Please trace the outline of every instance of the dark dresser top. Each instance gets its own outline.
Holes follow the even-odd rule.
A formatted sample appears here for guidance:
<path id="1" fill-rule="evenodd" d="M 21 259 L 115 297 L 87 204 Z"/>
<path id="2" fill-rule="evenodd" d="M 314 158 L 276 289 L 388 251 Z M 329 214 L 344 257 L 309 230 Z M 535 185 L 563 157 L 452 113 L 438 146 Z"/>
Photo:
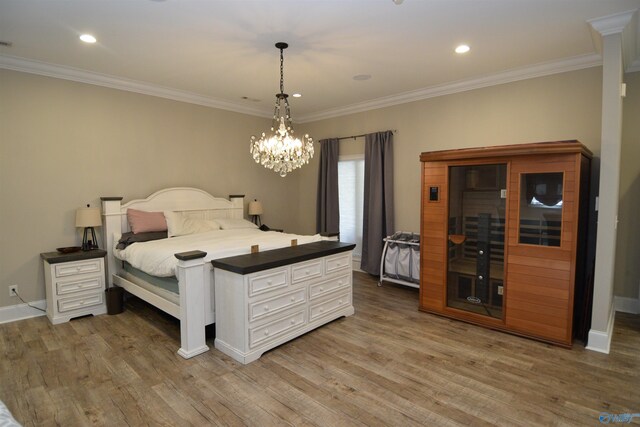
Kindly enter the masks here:
<path id="1" fill-rule="evenodd" d="M 64 254 L 56 251 L 52 252 L 42 253 L 40 254 L 41 258 L 51 264 L 66 262 L 105 257 L 108 253 L 104 250 L 100 249 L 92 249 L 94 250 L 83 251 L 81 250 L 76 252 L 68 253 Z"/>
<path id="2" fill-rule="evenodd" d="M 229 271 L 243 275 L 300 262 L 348 251 L 355 248 L 355 244 L 335 241 L 320 241 L 311 243 L 295 246 L 261 252 L 224 258 L 211 260 L 213 267 Z"/>

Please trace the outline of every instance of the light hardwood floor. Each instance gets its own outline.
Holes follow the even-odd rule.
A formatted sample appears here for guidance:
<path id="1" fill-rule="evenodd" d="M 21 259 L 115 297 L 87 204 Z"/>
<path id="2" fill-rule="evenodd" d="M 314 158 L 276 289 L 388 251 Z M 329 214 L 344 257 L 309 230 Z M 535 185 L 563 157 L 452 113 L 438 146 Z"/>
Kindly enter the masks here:
<path id="1" fill-rule="evenodd" d="M 569 350 L 419 312 L 417 290 L 386 283 L 381 288 L 365 274 L 354 273 L 355 316 L 338 320 L 268 352 L 259 360 L 244 367 L 213 348 L 213 338 L 208 338 L 212 351 L 186 361 L 175 353 L 180 343 L 178 322 L 134 298 L 128 299 L 126 311 L 120 315 L 89 317 L 54 326 L 44 317 L 0 325 L 0 398 L 24 426 L 73 425 L 233 425 L 368 426 L 539 425 L 600 425 L 599 414 L 640 413 L 640 317 L 617 313 L 611 355 L 586 351 L 579 342 Z"/>

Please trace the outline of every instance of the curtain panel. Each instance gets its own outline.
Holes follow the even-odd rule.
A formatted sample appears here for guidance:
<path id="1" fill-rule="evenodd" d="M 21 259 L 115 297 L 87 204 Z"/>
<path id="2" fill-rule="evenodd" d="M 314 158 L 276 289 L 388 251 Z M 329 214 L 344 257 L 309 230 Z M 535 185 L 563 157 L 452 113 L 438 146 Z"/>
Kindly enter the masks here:
<path id="1" fill-rule="evenodd" d="M 316 232 L 340 233 L 340 226 L 338 174 L 339 139 L 335 138 L 319 140 L 320 145 L 319 170 L 317 192 L 316 219 Z"/>
<path id="2" fill-rule="evenodd" d="M 394 232 L 393 157 L 393 131 L 385 131 L 365 135 L 365 166 L 363 228 L 363 237 L 361 266 L 362 270 L 374 275 L 379 275 L 380 262 L 384 244 L 383 239 Z"/>

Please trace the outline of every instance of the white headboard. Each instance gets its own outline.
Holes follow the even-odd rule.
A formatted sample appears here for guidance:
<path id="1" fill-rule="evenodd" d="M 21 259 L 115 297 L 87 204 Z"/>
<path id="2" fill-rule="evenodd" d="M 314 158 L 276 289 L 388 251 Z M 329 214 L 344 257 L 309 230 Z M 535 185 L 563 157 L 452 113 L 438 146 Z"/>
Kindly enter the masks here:
<path id="1" fill-rule="evenodd" d="M 160 190 L 143 199 L 138 199 L 122 204 L 122 197 L 102 197 L 103 231 L 103 240 L 105 249 L 108 253 L 108 277 L 110 281 L 110 274 L 117 271 L 115 258 L 113 254 L 114 238 L 114 233 L 120 234 L 129 231 L 129 226 L 126 214 L 128 208 L 146 211 L 173 211 L 182 212 L 191 217 L 204 219 L 227 218 L 244 218 L 244 195 L 230 195 L 229 199 L 217 198 L 202 190 L 196 188 L 182 187 L 176 187 Z"/>

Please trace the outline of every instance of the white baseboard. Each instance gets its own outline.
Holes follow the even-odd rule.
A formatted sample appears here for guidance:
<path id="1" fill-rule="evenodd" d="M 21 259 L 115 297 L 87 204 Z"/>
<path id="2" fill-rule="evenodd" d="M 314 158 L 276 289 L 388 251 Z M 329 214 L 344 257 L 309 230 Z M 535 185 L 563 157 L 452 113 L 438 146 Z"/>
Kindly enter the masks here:
<path id="1" fill-rule="evenodd" d="M 359 258 L 353 257 L 352 260 L 352 265 L 353 271 L 363 272 L 361 269 L 361 259 Z"/>
<path id="2" fill-rule="evenodd" d="M 47 314 L 28 305 L 23 303 L 19 304 L 0 308 L 0 323 L 7 323 L 40 316 Z M 35 301 L 29 303 L 31 305 L 42 309 L 46 309 L 46 300 Z"/>
<path id="3" fill-rule="evenodd" d="M 636 298 L 633 298 L 616 296 L 614 298 L 614 306 L 616 311 L 633 314 L 640 314 L 640 299 Z"/>
<path id="4" fill-rule="evenodd" d="M 588 344 L 585 349 L 589 350 L 594 351 L 602 353 L 609 354 L 610 350 L 611 341 L 613 332 L 613 328 L 615 321 L 615 310 L 611 310 L 607 328 L 607 331 L 600 331 L 592 329 L 589 331 L 588 340 Z"/>

